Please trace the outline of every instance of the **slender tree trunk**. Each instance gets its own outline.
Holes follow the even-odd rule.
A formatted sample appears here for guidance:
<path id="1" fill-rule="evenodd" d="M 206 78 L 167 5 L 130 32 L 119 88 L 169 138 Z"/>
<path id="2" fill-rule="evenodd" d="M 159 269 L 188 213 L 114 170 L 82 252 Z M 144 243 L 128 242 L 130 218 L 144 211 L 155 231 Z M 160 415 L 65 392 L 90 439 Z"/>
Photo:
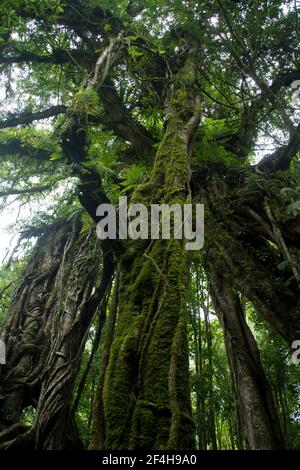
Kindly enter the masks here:
<path id="1" fill-rule="evenodd" d="M 253 336 L 245 320 L 239 298 L 229 286 L 220 274 L 214 271 L 211 275 L 212 296 L 216 311 L 224 329 L 225 343 L 236 392 L 239 411 L 244 429 L 247 442 L 250 449 L 283 449 L 283 440 L 279 420 L 269 385 L 262 367 L 258 350 Z"/>
<path id="2" fill-rule="evenodd" d="M 194 323 L 194 328 L 196 348 L 197 352 L 196 361 L 196 372 L 199 376 L 197 382 L 197 388 L 196 392 L 197 400 L 197 416 L 198 414 L 197 426 L 199 438 L 199 450 L 207 450 L 206 427 L 206 412 L 204 390 L 203 360 L 203 336 L 201 314 L 201 310 L 202 305 L 200 304 L 199 297 L 200 284 L 198 268 L 196 274 L 197 302 L 197 317 Z"/>
<path id="3" fill-rule="evenodd" d="M 209 433 L 213 451 L 214 450 L 217 450 L 217 444 L 215 428 L 215 417 L 213 395 L 213 369 L 212 346 L 212 341 L 211 330 L 209 322 L 209 315 L 208 311 L 209 311 L 208 305 L 204 305 L 204 309 L 205 325 L 207 342 L 208 362 L 208 374 L 209 382 L 208 380 L 209 385 L 208 398 L 208 411 L 209 429 Z"/>
<path id="4" fill-rule="evenodd" d="M 203 342 L 202 333 L 202 327 L 200 313 L 200 308 L 197 294 L 197 305 L 191 305 L 190 322 L 193 333 L 193 347 L 195 366 L 195 380 L 194 389 L 196 396 L 196 403 L 195 422 L 199 448 L 201 450 L 206 450 L 206 437 L 205 414 L 205 399 L 203 391 L 203 359 L 202 340 Z"/>
<path id="5" fill-rule="evenodd" d="M 231 451 L 232 449 L 233 451 L 236 447 L 235 446 L 235 438 L 233 425 L 231 417 L 229 417 L 228 422 L 229 435 Z"/>
<path id="6" fill-rule="evenodd" d="M 100 450 L 104 448 L 105 438 L 105 428 L 103 404 L 103 393 L 105 376 L 109 361 L 110 353 L 114 335 L 115 325 L 117 316 L 119 281 L 119 274 L 117 273 L 116 281 L 114 287 L 112 301 L 109 310 L 109 315 L 106 324 L 106 333 L 103 350 L 99 377 L 94 396 L 93 404 L 91 428 L 90 447 L 93 450 Z"/>
<path id="7" fill-rule="evenodd" d="M 75 415 L 79 405 L 82 395 L 84 391 L 87 380 L 97 352 L 99 347 L 103 325 L 105 324 L 106 318 L 107 302 L 109 295 L 109 291 L 106 296 L 105 301 L 101 305 L 98 322 L 95 335 L 93 342 L 92 349 L 85 368 L 80 378 L 73 405 L 72 406 L 72 413 Z"/>
<path id="8" fill-rule="evenodd" d="M 198 436 L 200 450 L 206 450 L 207 446 L 206 441 L 205 412 L 205 402 L 203 392 L 203 379 L 204 381 L 203 373 L 202 354 L 203 356 L 202 347 L 202 327 L 200 318 L 196 318 L 192 320 L 194 333 L 195 353 L 196 379 L 196 428 Z"/>

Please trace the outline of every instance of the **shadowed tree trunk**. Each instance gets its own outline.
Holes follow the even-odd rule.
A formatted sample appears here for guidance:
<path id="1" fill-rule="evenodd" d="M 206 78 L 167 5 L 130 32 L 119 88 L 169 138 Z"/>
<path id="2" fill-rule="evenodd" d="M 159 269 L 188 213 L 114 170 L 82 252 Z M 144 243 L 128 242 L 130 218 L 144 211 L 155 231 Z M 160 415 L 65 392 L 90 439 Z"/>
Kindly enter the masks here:
<path id="1" fill-rule="evenodd" d="M 4 418 L 3 425 L 7 428 L 9 443 L 4 431 L 0 437 L 4 447 L 19 446 L 26 440 L 32 448 L 36 439 L 36 447 L 44 449 L 62 449 L 74 446 L 80 447 L 75 424 L 70 408 L 74 382 L 80 367 L 81 357 L 93 317 L 105 296 L 113 275 L 113 263 L 109 256 L 103 257 L 102 278 L 98 281 L 102 255 L 99 244 L 91 233 L 80 235 L 82 225 L 79 216 L 69 222 L 64 221 L 59 225 L 54 225 L 39 241 L 34 250 L 33 258 L 27 269 L 28 274 L 18 289 L 16 299 L 12 306 L 3 328 L 2 336 L 8 339 L 8 353 L 9 361 L 5 369 L 7 373 L 1 383 L 4 400 L 1 408 Z M 11 434 L 9 428 L 19 422 L 24 408 L 30 404 L 37 409 L 34 425 L 29 429 L 20 428 L 18 433 Z M 16 331 L 22 331 L 21 344 L 15 352 L 10 341 Z M 9 409 L 13 409 L 13 414 L 9 414 Z M 26 284 L 30 278 L 29 288 Z"/>
<path id="2" fill-rule="evenodd" d="M 6 428 L 19 422 L 24 408 L 30 405 L 36 407 L 41 385 L 40 380 L 49 348 L 49 338 L 46 333 L 47 325 L 51 320 L 56 299 L 52 294 L 55 282 L 59 269 L 64 250 L 72 227 L 70 223 L 58 223 L 46 229 L 45 233 L 38 241 L 33 253 L 32 258 L 27 267 L 10 307 L 1 330 L 1 338 L 7 345 L 7 364 L 1 369 L 0 402 L 0 429 Z"/>
<path id="3" fill-rule="evenodd" d="M 105 299 L 106 292 L 111 282 L 113 273 L 113 264 L 110 258 L 104 258 L 101 282 L 97 286 L 97 277 L 101 255 L 100 247 L 94 236 L 76 240 L 73 253 L 66 254 L 65 264 L 70 263 L 70 272 L 67 283 L 62 271 L 65 293 L 62 303 L 58 302 L 54 320 L 51 326 L 50 335 L 52 340 L 49 354 L 45 365 L 46 369 L 44 374 L 37 412 L 36 423 L 36 448 L 51 449 L 64 449 L 66 445 L 66 430 L 72 418 L 70 411 L 70 404 L 73 390 L 74 382 L 80 368 L 81 358 L 88 334 L 94 315 Z"/>
<path id="4" fill-rule="evenodd" d="M 238 296 L 226 282 L 222 276 L 215 271 L 211 273 L 211 290 L 216 312 L 224 328 L 225 343 L 237 399 L 237 405 L 243 426 L 246 440 L 250 449 L 283 449 L 283 440 L 279 420 L 270 388 L 261 364 L 259 352 L 254 338 L 246 322 L 241 304 Z"/>
<path id="5" fill-rule="evenodd" d="M 252 303 L 259 314 L 284 338 L 289 348 L 294 340 L 299 338 L 300 328 L 300 286 L 298 276 L 300 253 L 299 235 L 300 225 L 299 215 L 291 215 L 286 212 L 287 201 L 282 195 L 286 187 L 295 190 L 295 182 L 283 173 L 276 174 L 276 189 L 274 190 L 275 175 L 270 178 L 269 174 L 257 175 L 254 168 L 245 169 L 203 164 L 203 168 L 193 180 L 195 192 L 195 199 L 204 203 L 206 208 L 206 247 L 213 246 L 218 255 L 218 266 L 228 273 L 227 277 L 244 296 Z M 283 262 L 286 269 L 280 269 Z"/>

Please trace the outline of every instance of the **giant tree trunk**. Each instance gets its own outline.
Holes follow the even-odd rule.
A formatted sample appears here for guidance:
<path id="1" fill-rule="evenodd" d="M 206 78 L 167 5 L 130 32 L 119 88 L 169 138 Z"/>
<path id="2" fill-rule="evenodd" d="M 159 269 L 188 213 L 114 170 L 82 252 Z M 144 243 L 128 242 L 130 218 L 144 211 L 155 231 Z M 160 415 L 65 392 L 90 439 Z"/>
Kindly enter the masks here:
<path id="1" fill-rule="evenodd" d="M 50 327 L 51 346 L 45 365 L 46 369 L 43 377 L 36 418 L 36 448 L 63 450 L 67 444 L 67 437 L 66 429 L 72 428 L 72 418 L 70 407 L 74 383 L 80 367 L 81 359 L 87 337 L 94 315 L 101 305 L 112 279 L 113 271 L 113 265 L 110 258 L 104 258 L 101 283 L 97 284 L 99 264 L 101 257 L 100 247 L 93 237 L 78 238 L 71 253 L 66 254 L 65 264 L 70 263 L 68 276 L 65 277 L 64 267 L 62 267 L 61 278 L 64 283 L 65 294 L 61 302 L 57 302 L 53 321 Z M 77 445 L 75 435 L 75 447 Z M 68 437 L 72 442 L 72 436 Z"/>
<path id="2" fill-rule="evenodd" d="M 51 319 L 56 298 L 52 294 L 53 288 L 68 237 L 68 232 L 71 228 L 71 224 L 60 223 L 47 228 L 45 233 L 38 241 L 33 253 L 32 258 L 24 272 L 23 279 L 17 290 L 1 329 L 1 338 L 7 345 L 7 364 L 1 368 L 0 403 L 0 431 L 19 422 L 24 408 L 30 405 L 36 407 L 40 389 L 40 375 L 43 370 L 49 347 L 49 339 L 46 334 L 46 325 Z"/>
<path id="3" fill-rule="evenodd" d="M 223 326 L 226 349 L 231 369 L 237 400 L 238 411 L 242 421 L 246 440 L 250 449 L 283 449 L 283 441 L 279 420 L 269 384 L 263 370 L 255 340 L 245 320 L 243 310 L 238 296 L 226 282 L 222 275 L 214 271 L 211 275 L 211 290 L 216 312 Z"/>
<path id="4" fill-rule="evenodd" d="M 105 447 L 111 449 L 188 449 L 194 447 L 194 428 L 191 416 L 189 392 L 187 332 L 186 328 L 185 293 L 187 264 L 184 249 L 178 240 L 175 246 L 171 242 L 169 247 L 158 241 L 148 255 L 151 259 L 142 260 L 143 253 L 139 252 L 137 257 L 129 265 L 121 264 L 122 273 L 120 292 L 120 310 L 106 378 L 104 394 L 104 410 L 106 430 L 106 440 Z M 159 268 L 158 264 L 162 259 L 164 264 Z"/>
<path id="5" fill-rule="evenodd" d="M 80 362 L 88 331 L 94 315 L 102 300 L 111 281 L 113 270 L 113 263 L 109 256 L 104 257 L 101 282 L 97 280 L 102 257 L 99 244 L 91 234 L 80 235 L 81 227 L 80 217 L 76 217 L 71 221 L 63 221 L 50 227 L 37 243 L 33 256 L 3 325 L 2 335 L 8 346 L 8 363 L 5 367 L 1 382 L 1 394 L 3 398 L 0 409 L 1 426 L 6 429 L 0 435 L 1 447 L 23 446 L 25 441 L 32 449 L 36 440 L 36 447 L 46 449 L 60 449 L 80 445 L 70 407 L 74 382 L 80 366 Z M 34 424 L 29 429 L 19 425 L 23 409 L 30 404 L 37 410 Z"/>
<path id="6" fill-rule="evenodd" d="M 120 261 L 119 312 L 104 389 L 104 414 L 106 430 L 105 449 L 194 449 L 194 426 L 191 414 L 189 383 L 186 299 L 189 262 L 184 240 L 176 240 L 131 241 Z M 133 198 L 133 202 L 141 202 L 149 207 L 151 203 L 184 204 L 190 201 L 190 188 L 189 151 L 193 132 L 199 120 L 199 102 L 192 91 L 185 91 L 182 99 L 182 79 L 188 71 L 184 69 L 179 72 L 167 101 L 165 134 L 158 150 L 151 177 L 149 182 L 139 187 Z"/>

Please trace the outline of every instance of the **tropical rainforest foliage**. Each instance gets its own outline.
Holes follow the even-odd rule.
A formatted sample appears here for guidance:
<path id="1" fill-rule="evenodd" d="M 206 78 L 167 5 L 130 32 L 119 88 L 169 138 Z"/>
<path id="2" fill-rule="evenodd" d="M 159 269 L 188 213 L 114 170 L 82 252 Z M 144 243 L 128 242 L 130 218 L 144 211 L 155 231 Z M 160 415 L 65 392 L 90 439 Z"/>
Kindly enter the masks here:
<path id="1" fill-rule="evenodd" d="M 292 360 L 293 346 L 300 338 L 300 141 L 298 83 L 300 76 L 298 1 L 285 0 L 2 0 L 0 6 L 0 69 L 3 97 L 0 108 L 0 189 L 2 221 L 10 210 L 17 218 L 12 231 L 20 238 L 0 268 L 0 337 L 6 346 L 6 364 L 0 365 L 0 449 L 276 449 L 300 447 L 300 366 Z M 119 196 L 127 196 L 130 203 L 157 204 L 205 204 L 205 242 L 202 250 L 186 251 L 184 239 L 99 240 L 96 235 L 97 207 L 104 202 L 118 206 Z"/>

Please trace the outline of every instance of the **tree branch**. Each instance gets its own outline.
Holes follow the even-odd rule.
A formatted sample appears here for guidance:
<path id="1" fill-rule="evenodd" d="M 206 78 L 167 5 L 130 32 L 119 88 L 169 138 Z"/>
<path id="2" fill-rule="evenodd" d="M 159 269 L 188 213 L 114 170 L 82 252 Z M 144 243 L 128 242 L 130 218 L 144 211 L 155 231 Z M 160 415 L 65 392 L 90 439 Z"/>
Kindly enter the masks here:
<path id="1" fill-rule="evenodd" d="M 0 129 L 2 129 L 32 123 L 33 121 L 45 119 L 59 115 L 65 113 L 67 109 L 67 107 L 63 105 L 59 105 L 57 106 L 53 106 L 43 111 L 33 113 L 29 113 L 25 112 L 18 115 L 11 115 L 8 119 L 4 121 L 0 121 Z"/>
<path id="2" fill-rule="evenodd" d="M 31 145 L 25 144 L 20 140 L 16 138 L 14 138 L 4 143 L 0 143 L 0 154 L 2 157 L 5 156 L 17 155 L 23 157 L 29 157 L 36 158 L 42 161 L 47 161 L 53 152 L 53 150 L 45 149 L 40 149 L 35 147 Z"/>
<path id="3" fill-rule="evenodd" d="M 256 129 L 258 113 L 263 109 L 268 101 L 278 113 L 283 123 L 290 133 L 293 133 L 295 127 L 291 119 L 282 105 L 277 100 L 277 93 L 284 87 L 288 86 L 300 76 L 300 70 L 293 70 L 278 74 L 270 85 L 260 77 L 254 65 L 255 61 L 243 42 L 237 34 L 222 0 L 216 0 L 222 12 L 227 27 L 231 36 L 231 40 L 229 40 L 220 33 L 223 42 L 235 61 L 238 67 L 244 75 L 252 78 L 261 91 L 260 97 L 254 101 L 250 107 L 245 108 L 245 113 L 239 131 L 227 144 L 229 149 L 241 157 L 246 157 L 250 152 L 257 133 Z M 246 63 L 243 62 L 246 58 Z"/>
<path id="4" fill-rule="evenodd" d="M 22 52 L 18 55 L 6 56 L 3 55 L 3 51 L 0 57 L 0 64 L 17 64 L 26 63 L 57 64 L 72 63 L 72 62 L 81 64 L 86 62 L 87 54 L 86 50 L 79 50 L 69 51 L 62 49 L 55 49 L 51 55 L 40 55 L 27 51 Z M 89 58 L 92 63 L 95 59 L 95 56 Z"/>
<path id="5" fill-rule="evenodd" d="M 281 147 L 271 154 L 266 156 L 255 166 L 258 171 L 275 171 L 286 170 L 289 166 L 293 158 L 300 150 L 300 123 L 295 130 L 295 131 L 291 133 L 290 138 L 288 144 Z"/>
<path id="6" fill-rule="evenodd" d="M 152 160 L 155 153 L 153 145 L 155 143 L 152 137 L 146 128 L 141 124 L 134 120 L 117 93 L 112 82 L 107 80 L 104 85 L 101 87 L 99 92 L 102 103 L 106 113 L 106 117 L 102 120 L 103 124 L 114 131 L 118 135 L 125 140 L 131 142 L 139 154 L 147 158 Z"/>
<path id="7" fill-rule="evenodd" d="M 77 34 L 81 37 L 85 37 L 87 32 L 91 32 L 104 35 L 108 35 L 110 33 L 118 33 L 121 28 L 121 23 L 119 19 L 114 16 L 107 10 L 105 10 L 99 6 L 92 8 L 88 8 L 84 3 L 77 0 L 65 0 L 63 12 L 53 16 L 53 10 L 49 9 L 41 9 L 41 11 L 34 5 L 25 5 L 21 4 L 17 9 L 18 15 L 22 18 L 28 20 L 45 21 L 48 17 L 50 18 L 49 23 L 62 25 L 73 30 Z M 108 23 L 110 24 L 111 28 L 109 32 L 105 32 L 104 25 Z M 2 16 L 0 12 L 0 21 Z"/>
<path id="8" fill-rule="evenodd" d="M 264 90 L 261 94 L 249 107 L 245 107 L 245 109 L 240 126 L 238 131 L 224 146 L 238 156 L 244 158 L 248 155 L 251 150 L 257 134 L 257 119 L 259 114 L 263 109 L 269 100 L 269 94 Z M 294 80 L 300 79 L 300 70 L 292 70 L 285 73 L 279 73 L 274 79 L 272 83 L 268 88 L 269 91 L 275 99 L 277 94 L 282 88 L 291 86 Z"/>
<path id="9" fill-rule="evenodd" d="M 270 89 L 274 94 L 281 90 L 281 88 L 286 87 L 290 87 L 292 83 L 296 80 L 300 80 L 300 69 L 296 69 L 298 70 L 293 70 L 283 73 L 279 73 L 275 78 L 272 83 L 270 87 Z"/>
<path id="10" fill-rule="evenodd" d="M 34 193 L 40 193 L 44 191 L 49 190 L 51 187 L 51 185 L 44 185 L 42 186 L 38 186 L 30 188 L 22 189 L 12 189 L 0 191 L 0 197 L 3 197 L 13 195 L 31 194 Z"/>

